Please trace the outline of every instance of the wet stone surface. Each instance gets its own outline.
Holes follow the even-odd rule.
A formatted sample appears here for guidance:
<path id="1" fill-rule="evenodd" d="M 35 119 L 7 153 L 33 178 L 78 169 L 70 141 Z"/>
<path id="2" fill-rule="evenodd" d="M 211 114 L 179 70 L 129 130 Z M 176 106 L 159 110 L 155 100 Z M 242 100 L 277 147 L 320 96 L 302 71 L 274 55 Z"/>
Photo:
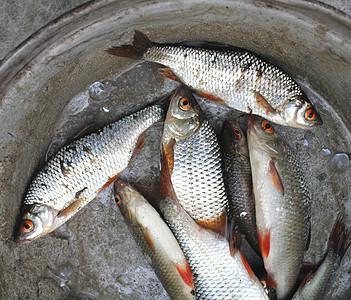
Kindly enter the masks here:
<path id="1" fill-rule="evenodd" d="M 26 245 L 16 246 L 10 237 L 2 242 L 0 252 L 1 256 L 0 273 L 1 281 L 6 283 L 0 288 L 1 293 L 5 298 L 20 299 L 47 299 L 48 294 L 54 299 L 169 299 L 165 291 L 133 239 L 113 199 L 112 185 L 102 192 L 73 218 L 50 235 Z M 304 89 L 323 117 L 325 126 L 311 130 L 302 130 L 278 126 L 274 126 L 289 146 L 296 154 L 306 175 L 312 193 L 312 238 L 310 247 L 306 254 L 305 260 L 314 263 L 319 262 L 325 251 L 327 238 L 333 223 L 339 212 L 344 212 L 347 224 L 351 224 L 351 188 L 349 182 L 351 170 L 347 153 L 351 153 L 350 135 L 331 112 L 324 99 L 317 96 L 309 86 L 308 82 L 301 82 Z M 89 85 L 69 101 L 57 122 L 46 157 L 48 159 L 61 147 L 78 136 L 95 131 L 99 128 L 139 109 L 172 91 L 178 84 L 167 79 L 158 74 L 158 66 L 146 63 L 135 63 L 124 71 Z M 154 191 L 158 189 L 159 171 L 159 147 L 162 131 L 162 124 L 158 123 L 146 133 L 144 147 L 131 161 L 130 166 L 121 174 L 122 178 L 138 184 L 149 197 L 155 196 Z M 239 123 L 245 127 L 247 117 L 222 105 L 197 97 L 206 117 L 215 127 L 218 134 L 225 119 L 241 117 Z M 351 266 L 351 250 L 346 255 L 331 287 L 329 295 L 336 297 L 344 294 L 348 286 L 351 276 L 348 271 Z M 243 249 L 254 269 L 261 264 L 253 252 L 244 245 Z M 328 132 L 324 128 L 334 128 Z"/>

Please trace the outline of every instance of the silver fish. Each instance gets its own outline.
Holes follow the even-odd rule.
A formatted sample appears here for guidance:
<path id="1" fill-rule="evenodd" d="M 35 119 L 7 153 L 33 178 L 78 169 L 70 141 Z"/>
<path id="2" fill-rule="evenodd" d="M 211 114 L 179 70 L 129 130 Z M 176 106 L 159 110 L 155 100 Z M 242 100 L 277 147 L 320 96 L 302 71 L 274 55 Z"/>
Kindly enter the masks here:
<path id="1" fill-rule="evenodd" d="M 231 215 L 234 219 L 235 224 L 239 227 L 240 232 L 244 234 L 246 239 L 254 250 L 260 255 L 260 251 L 257 236 L 256 223 L 255 204 L 252 192 L 252 181 L 251 170 L 247 140 L 244 134 L 238 126 L 232 121 L 226 120 L 223 124 L 221 135 L 221 146 L 223 157 L 223 172 L 226 185 L 228 198 L 231 205 Z"/>
<path id="2" fill-rule="evenodd" d="M 323 124 L 322 120 L 299 85 L 290 77 L 278 68 L 266 62 L 249 51 L 223 44 L 199 42 L 195 43 L 161 44 L 153 43 L 141 32 L 135 31 L 133 44 L 110 48 L 106 51 L 113 55 L 144 60 L 161 64 L 167 67 L 163 71 L 164 76 L 180 81 L 209 99 L 224 103 L 230 107 L 248 113 L 257 114 L 271 121 L 279 124 L 293 127 L 308 128 Z"/>
<path id="3" fill-rule="evenodd" d="M 271 123 L 259 117 L 253 115 L 248 118 L 248 142 L 253 182 L 253 189 L 255 201 L 257 231 L 261 252 L 268 275 L 268 284 L 276 289 L 278 299 L 284 299 L 291 295 L 300 269 L 305 250 L 307 246 L 310 227 L 310 197 L 305 178 L 294 156 L 274 129 Z"/>
<path id="4" fill-rule="evenodd" d="M 168 293 L 172 299 L 183 300 L 190 299 L 195 300 L 193 279 L 190 268 L 184 255 L 171 231 L 158 213 L 148 202 L 143 196 L 130 185 L 119 179 L 114 183 L 116 201 L 123 215 L 133 232 L 136 240 L 151 260 L 151 265 Z"/>
<path id="5" fill-rule="evenodd" d="M 215 131 L 208 121 L 204 119 L 200 108 L 192 94 L 187 88 L 180 86 L 172 97 L 166 117 L 161 145 L 162 159 L 162 187 L 165 195 L 177 200 L 192 218 L 199 224 L 216 231 L 225 234 L 226 226 L 226 217 L 228 209 L 228 202 L 225 191 L 221 163 L 220 149 Z"/>
<path id="6" fill-rule="evenodd" d="M 339 266 L 344 255 L 348 249 L 351 243 L 351 231 L 345 227 L 345 225 L 340 217 L 336 221 L 330 234 L 328 242 L 328 247 L 326 255 L 323 261 L 315 272 L 308 275 L 302 283 L 292 299 L 295 300 L 319 300 L 326 299 L 325 295 L 329 285 L 328 283 Z"/>
<path id="7" fill-rule="evenodd" d="M 260 282 L 254 274 L 247 262 L 238 249 L 234 249 L 231 253 L 228 241 L 223 237 L 197 225 L 195 221 L 186 213 L 183 208 L 168 197 L 160 203 L 160 208 L 166 220 L 177 239 L 188 261 L 193 274 L 194 279 L 196 299 L 269 299 Z"/>
<path id="8" fill-rule="evenodd" d="M 115 179 L 127 166 L 132 155 L 142 144 L 142 138 L 140 137 L 147 128 L 164 118 L 167 100 L 165 99 L 156 104 L 143 109 L 103 128 L 100 132 L 92 134 L 77 140 L 61 149 L 57 153 L 36 176 L 30 185 L 24 200 L 24 206 L 22 214 L 22 220 L 15 239 L 17 243 L 29 242 L 54 230 L 69 219 L 89 202 L 96 197 L 97 193 L 103 189 Z"/>

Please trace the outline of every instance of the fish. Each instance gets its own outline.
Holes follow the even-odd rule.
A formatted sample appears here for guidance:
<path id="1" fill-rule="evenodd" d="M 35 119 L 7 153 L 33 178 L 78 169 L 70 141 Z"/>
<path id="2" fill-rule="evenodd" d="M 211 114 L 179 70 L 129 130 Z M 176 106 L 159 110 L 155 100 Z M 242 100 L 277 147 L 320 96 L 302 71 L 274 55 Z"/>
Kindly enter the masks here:
<path id="1" fill-rule="evenodd" d="M 177 241 L 165 222 L 160 215 L 138 191 L 131 185 L 121 179 L 117 179 L 114 184 L 115 198 L 120 210 L 126 221 L 132 231 L 137 242 L 151 260 L 151 265 L 171 298 L 175 300 L 195 300 L 194 283 L 191 271 L 188 263 Z"/>
<path id="2" fill-rule="evenodd" d="M 252 185 L 251 168 L 247 140 L 243 132 L 235 122 L 227 120 L 223 123 L 221 135 L 221 148 L 223 156 L 223 172 L 227 195 L 231 209 L 230 215 L 233 219 L 233 222 L 239 227 L 239 231 L 244 234 L 246 239 L 255 252 L 260 255 L 260 250 L 257 237 L 255 203 L 252 192 Z"/>
<path id="3" fill-rule="evenodd" d="M 261 283 L 254 274 L 246 260 L 237 248 L 231 248 L 226 238 L 200 226 L 190 217 L 180 205 L 169 197 L 160 202 L 160 209 L 166 221 L 177 239 L 180 246 L 190 266 L 194 280 L 196 299 L 269 299 Z"/>
<path id="4" fill-rule="evenodd" d="M 172 96 L 166 118 L 161 143 L 161 178 L 162 189 L 164 197 L 170 197 L 178 202 L 197 223 L 205 227 L 225 235 L 227 226 L 228 201 L 225 190 L 222 170 L 220 149 L 215 130 L 212 126 L 204 117 L 200 107 L 193 95 L 185 86 L 180 86 Z"/>
<path id="5" fill-rule="evenodd" d="M 251 115 L 248 120 L 248 127 L 247 134 L 250 160 L 252 172 L 253 192 L 255 201 L 256 219 L 258 239 L 267 275 L 267 285 L 276 289 L 278 299 L 285 299 L 291 295 L 300 269 L 305 251 L 308 247 L 310 234 L 310 192 L 304 175 L 295 156 L 283 141 L 270 122 L 258 116 Z"/>
<path id="6" fill-rule="evenodd" d="M 275 66 L 249 51 L 229 45 L 211 42 L 187 42 L 172 44 L 162 44 L 151 42 L 146 35 L 139 31 L 135 31 L 133 45 L 124 45 L 107 49 L 106 52 L 112 55 L 157 63 L 166 67 L 161 70 L 162 75 L 174 80 L 181 82 L 210 100 L 223 103 L 232 108 L 246 113 L 255 114 L 265 118 L 275 123 L 287 126 L 301 128 L 311 128 L 323 124 L 322 119 L 302 89 L 291 77 Z"/>
<path id="7" fill-rule="evenodd" d="M 330 285 L 329 283 L 331 279 L 340 265 L 344 255 L 350 246 L 351 242 L 351 233 L 350 229 L 346 228 L 343 218 L 340 215 L 335 222 L 328 240 L 328 246 L 326 254 L 323 260 L 316 271 L 309 273 L 305 279 L 301 284 L 298 290 L 294 295 L 292 299 L 295 300 L 315 300 L 326 299 L 326 293 Z"/>
<path id="8" fill-rule="evenodd" d="M 158 102 L 139 111 L 125 117 L 103 128 L 98 132 L 83 137 L 61 148 L 35 177 L 29 186 L 22 206 L 21 221 L 15 233 L 15 243 L 28 243 L 53 231 L 68 220 L 88 203 L 95 198 L 98 193 L 112 183 L 127 166 L 132 156 L 136 154 L 143 144 L 143 132 L 158 121 L 163 121 L 169 101 L 169 95 Z"/>

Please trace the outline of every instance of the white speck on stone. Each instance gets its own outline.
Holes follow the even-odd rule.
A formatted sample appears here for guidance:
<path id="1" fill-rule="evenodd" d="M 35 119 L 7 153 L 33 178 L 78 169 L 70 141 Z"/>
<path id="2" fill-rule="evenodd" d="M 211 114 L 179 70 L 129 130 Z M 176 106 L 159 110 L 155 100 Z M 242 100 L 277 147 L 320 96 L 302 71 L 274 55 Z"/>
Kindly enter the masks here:
<path id="1" fill-rule="evenodd" d="M 321 150 L 324 155 L 330 155 L 331 153 L 331 151 L 329 149 L 325 148 L 324 148 Z"/>
<path id="2" fill-rule="evenodd" d="M 108 108 L 104 107 L 102 107 L 102 110 L 107 113 L 108 112 L 110 111 Z"/>

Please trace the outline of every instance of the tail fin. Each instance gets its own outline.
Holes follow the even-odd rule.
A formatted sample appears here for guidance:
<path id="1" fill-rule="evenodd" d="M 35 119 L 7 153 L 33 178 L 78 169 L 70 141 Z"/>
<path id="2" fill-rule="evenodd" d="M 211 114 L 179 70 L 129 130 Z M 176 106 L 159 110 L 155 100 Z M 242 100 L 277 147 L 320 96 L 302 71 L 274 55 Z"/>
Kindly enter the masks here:
<path id="1" fill-rule="evenodd" d="M 135 31 L 134 39 L 132 45 L 124 45 L 117 47 L 113 47 L 106 50 L 106 52 L 113 55 L 135 59 L 142 59 L 143 55 L 146 51 L 148 48 L 152 47 L 152 42 L 148 39 L 146 35 L 139 31 Z"/>
<path id="2" fill-rule="evenodd" d="M 347 229 L 341 216 L 339 216 L 335 222 L 329 237 L 329 240 L 328 245 L 329 249 L 333 249 L 336 254 L 340 256 L 341 260 L 351 244 L 351 233 L 350 229 Z"/>

